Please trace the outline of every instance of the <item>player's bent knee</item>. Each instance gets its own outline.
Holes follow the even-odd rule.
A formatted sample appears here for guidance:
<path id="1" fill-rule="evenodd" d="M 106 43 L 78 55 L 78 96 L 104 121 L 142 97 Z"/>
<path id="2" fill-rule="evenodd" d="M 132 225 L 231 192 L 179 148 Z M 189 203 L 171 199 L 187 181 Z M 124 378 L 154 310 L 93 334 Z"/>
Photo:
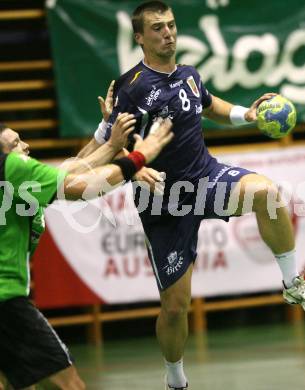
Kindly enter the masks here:
<path id="1" fill-rule="evenodd" d="M 277 187 L 271 182 L 267 182 L 264 189 L 260 190 L 257 191 L 254 196 L 253 209 L 256 212 L 264 210 L 268 208 L 268 202 L 277 202 L 279 199 L 279 192 Z"/>
<path id="2" fill-rule="evenodd" d="M 189 297 L 183 297 L 185 298 L 177 299 L 173 299 L 166 302 L 163 301 L 161 306 L 162 314 L 166 317 L 168 321 L 173 322 L 177 321 L 180 318 L 186 315 L 190 306 L 190 301 Z"/>
<path id="3" fill-rule="evenodd" d="M 277 201 L 279 198 L 279 192 L 277 186 L 268 178 L 264 176 L 256 174 L 246 175 L 241 181 L 242 187 L 242 205 L 239 205 L 240 210 L 241 208 L 243 214 L 253 211 L 256 212 L 264 210 L 267 208 L 267 202 L 272 200 Z"/>

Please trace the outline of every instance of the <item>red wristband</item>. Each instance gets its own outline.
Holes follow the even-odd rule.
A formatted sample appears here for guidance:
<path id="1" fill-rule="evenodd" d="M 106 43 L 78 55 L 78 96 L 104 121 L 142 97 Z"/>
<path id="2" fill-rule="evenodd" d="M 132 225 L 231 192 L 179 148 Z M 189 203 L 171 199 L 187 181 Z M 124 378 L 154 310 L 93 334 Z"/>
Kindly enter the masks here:
<path id="1" fill-rule="evenodd" d="M 132 160 L 136 167 L 137 171 L 138 171 L 144 166 L 146 162 L 145 157 L 141 152 L 137 151 L 133 151 L 126 157 L 128 158 L 131 160 Z"/>

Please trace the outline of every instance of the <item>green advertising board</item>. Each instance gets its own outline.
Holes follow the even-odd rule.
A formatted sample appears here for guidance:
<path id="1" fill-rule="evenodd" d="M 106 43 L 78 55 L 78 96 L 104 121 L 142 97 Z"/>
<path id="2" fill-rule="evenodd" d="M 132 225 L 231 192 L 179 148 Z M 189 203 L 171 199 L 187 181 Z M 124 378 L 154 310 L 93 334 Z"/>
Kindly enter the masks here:
<path id="1" fill-rule="evenodd" d="M 204 83 L 211 93 L 233 103 L 248 106 L 262 94 L 270 91 L 279 93 L 288 98 L 296 105 L 299 121 L 305 121 L 305 0 L 255 0 L 177 0 L 168 2 L 175 14 L 178 30 L 177 53 L 177 62 L 195 66 L 200 74 Z M 110 81 L 125 72 L 142 59 L 142 49 L 134 44 L 130 16 L 139 3 L 138 1 L 74 0 L 48 0 L 47 4 L 49 28 L 51 36 L 62 137 L 71 137 L 87 136 L 92 134 L 101 118 L 96 96 L 105 94 Z"/>

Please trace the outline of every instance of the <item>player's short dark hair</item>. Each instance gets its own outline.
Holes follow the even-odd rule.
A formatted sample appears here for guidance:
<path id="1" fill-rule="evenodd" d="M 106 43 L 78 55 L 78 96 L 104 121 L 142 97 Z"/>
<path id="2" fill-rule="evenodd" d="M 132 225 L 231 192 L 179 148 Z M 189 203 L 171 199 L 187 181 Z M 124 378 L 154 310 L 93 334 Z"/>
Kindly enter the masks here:
<path id="1" fill-rule="evenodd" d="M 143 16 L 144 12 L 156 12 L 163 13 L 171 9 L 167 4 L 161 1 L 148 1 L 139 5 L 134 11 L 132 15 L 132 22 L 133 32 L 136 33 L 143 33 L 143 29 L 144 25 L 143 20 Z"/>

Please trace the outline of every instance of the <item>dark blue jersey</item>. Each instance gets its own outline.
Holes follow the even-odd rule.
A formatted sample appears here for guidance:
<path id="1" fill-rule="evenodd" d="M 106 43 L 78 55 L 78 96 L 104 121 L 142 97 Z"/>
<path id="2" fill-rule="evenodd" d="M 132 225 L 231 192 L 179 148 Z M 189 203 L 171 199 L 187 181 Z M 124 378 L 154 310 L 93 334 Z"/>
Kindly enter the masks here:
<path id="1" fill-rule="evenodd" d="M 148 133 L 153 120 L 157 117 L 169 117 L 173 123 L 174 138 L 164 149 L 160 154 L 149 166 L 157 170 L 166 172 L 166 188 L 170 188 L 172 183 L 178 181 L 189 181 L 195 184 L 199 178 L 207 176 L 212 169 L 216 161 L 209 153 L 204 143 L 201 119 L 202 110 L 210 106 L 212 98 L 202 83 L 199 75 L 195 68 L 191 66 L 179 65 L 171 74 L 155 71 L 141 62 L 123 75 L 116 81 L 114 89 L 114 110 L 109 120 L 108 139 L 110 135 L 110 129 L 119 112 L 126 112 L 133 113 L 137 119 L 135 131 L 145 137 Z"/>

